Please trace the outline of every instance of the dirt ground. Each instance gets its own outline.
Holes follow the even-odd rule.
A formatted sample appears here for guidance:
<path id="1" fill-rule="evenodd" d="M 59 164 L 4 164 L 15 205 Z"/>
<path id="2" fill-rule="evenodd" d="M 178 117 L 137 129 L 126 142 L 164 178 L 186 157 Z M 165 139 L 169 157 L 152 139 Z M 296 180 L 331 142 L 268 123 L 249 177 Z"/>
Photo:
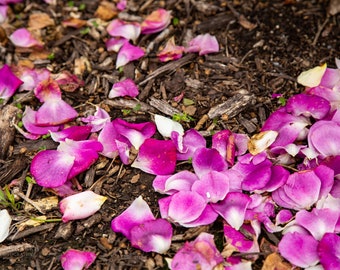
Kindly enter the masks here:
<path id="1" fill-rule="evenodd" d="M 138 39 L 138 45 L 151 51 L 146 56 L 125 66 L 122 71 L 114 68 L 116 54 L 106 50 L 105 42 L 109 37 L 105 30 L 94 33 L 62 27 L 61 22 L 69 17 L 72 12 L 79 14 L 81 19 L 88 20 L 96 17 L 95 13 L 101 1 L 95 0 L 71 1 L 57 1 L 57 6 L 48 5 L 42 1 L 27 1 L 13 5 L 9 23 L 13 28 L 26 27 L 31 13 L 46 12 L 56 23 L 45 28 L 42 34 L 46 50 L 55 54 L 53 59 L 31 59 L 31 52 L 17 49 L 2 36 L 0 48 L 0 64 L 15 64 L 28 58 L 38 67 L 47 67 L 55 73 L 65 70 L 75 73 L 77 59 L 87 59 L 92 69 L 84 69 L 79 76 L 85 83 L 84 87 L 74 92 L 63 92 L 63 98 L 77 110 L 82 117 L 94 112 L 94 103 L 109 111 L 112 118 L 120 117 L 128 121 L 150 121 L 152 112 L 170 116 L 178 111 L 191 115 L 192 121 L 182 123 L 186 129 L 196 127 L 205 134 L 224 129 L 251 135 L 256 133 L 270 113 L 280 106 L 278 100 L 271 97 L 275 92 L 287 98 L 304 90 L 296 81 L 296 76 L 303 71 L 325 62 L 330 67 L 335 67 L 335 57 L 340 57 L 340 14 L 332 15 L 328 13 L 329 1 L 303 0 L 272 0 L 196 1 L 182 0 L 146 1 L 128 1 L 128 18 L 144 17 L 159 7 L 172 11 L 173 18 L 178 18 L 179 23 L 169 25 L 169 35 L 157 41 L 157 34 L 144 35 Z M 144 253 L 132 247 L 122 235 L 114 233 L 110 227 L 111 220 L 129 206 L 134 199 L 140 195 L 149 203 L 155 215 L 159 215 L 157 201 L 161 196 L 152 189 L 153 176 L 127 166 L 122 166 L 119 160 L 112 161 L 102 156 L 87 172 L 80 175 L 79 180 L 84 190 L 89 188 L 108 198 L 99 212 L 85 220 L 74 221 L 64 224 L 60 222 L 45 223 L 35 227 L 27 226 L 20 231 L 14 226 L 8 239 L 0 245 L 0 269 L 61 269 L 59 256 L 69 248 L 94 251 L 98 256 L 91 269 L 167 269 L 164 258 L 173 256 L 178 248 L 187 240 L 193 240 L 202 229 L 217 236 L 219 248 L 223 247 L 222 223 L 218 221 L 212 226 L 196 229 L 174 228 L 175 240 L 167 254 Z M 48 149 L 57 148 L 51 139 L 29 141 L 16 132 L 7 154 L 0 162 L 0 186 L 3 187 L 15 179 L 20 180 L 19 191 L 25 195 L 28 187 L 25 179 L 31 159 L 42 146 Z M 190 54 L 175 62 L 161 63 L 156 55 L 169 37 L 174 36 L 177 44 L 184 44 L 189 38 L 204 33 L 215 35 L 220 45 L 219 53 L 202 56 Z M 108 93 L 112 85 L 123 77 L 133 78 L 141 91 L 137 101 L 121 98 L 108 100 Z M 9 209 L 14 225 L 30 217 L 38 216 L 39 212 L 25 211 L 22 206 L 19 211 Z M 34 184 L 29 199 L 38 200 L 54 195 Z M 40 102 L 31 95 L 24 95 L 21 104 L 37 108 Z M 225 102 L 228 107 L 227 113 L 213 115 L 207 119 L 205 115 L 212 115 L 212 108 Z M 186 106 L 172 99 L 181 94 L 195 103 Z M 62 217 L 59 210 L 54 208 L 45 213 L 49 219 Z M 264 249 L 260 257 L 253 265 L 253 269 L 261 269 L 266 253 Z M 280 235 L 262 235 L 260 240 L 271 242 Z M 1 31 L 14 31 L 7 26 L 0 26 Z M 143 104 L 139 110 L 133 110 L 138 103 Z M 8 253 L 4 251 L 4 246 L 13 248 Z M 85 3 L 85 10 L 78 10 Z"/>

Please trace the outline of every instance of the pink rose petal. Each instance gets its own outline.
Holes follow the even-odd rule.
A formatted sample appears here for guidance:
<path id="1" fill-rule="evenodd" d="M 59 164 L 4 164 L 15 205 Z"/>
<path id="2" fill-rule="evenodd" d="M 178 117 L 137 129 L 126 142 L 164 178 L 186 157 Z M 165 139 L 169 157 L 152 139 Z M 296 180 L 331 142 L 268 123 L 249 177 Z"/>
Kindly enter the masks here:
<path id="1" fill-rule="evenodd" d="M 139 92 L 137 85 L 135 84 L 133 80 L 128 78 L 114 84 L 113 84 L 112 88 L 109 93 L 109 98 L 121 97 L 125 96 L 134 97 L 138 96 Z"/>
<path id="2" fill-rule="evenodd" d="M 92 252 L 83 251 L 71 249 L 69 249 L 69 250 L 62 254 L 61 258 L 60 258 L 63 269 L 66 270 L 88 269 L 93 262 L 94 262 L 96 258 L 96 254 Z"/>
<path id="3" fill-rule="evenodd" d="M 117 69 L 121 67 L 134 60 L 136 60 L 144 56 L 145 54 L 144 50 L 136 46 L 132 45 L 128 42 L 125 42 L 121 47 L 118 53 L 116 61 L 116 67 Z"/>
<path id="4" fill-rule="evenodd" d="M 205 148 L 206 146 L 206 141 L 202 135 L 197 131 L 193 129 L 188 129 L 190 130 L 185 131 L 183 137 L 178 134 L 176 135 L 180 138 L 177 138 L 176 142 L 177 150 L 178 150 L 177 157 L 178 160 L 188 160 L 188 159 L 193 157 L 194 152 L 199 148 Z M 172 133 L 172 140 L 176 139 L 175 138 Z"/>
<path id="5" fill-rule="evenodd" d="M 129 23 L 119 19 L 115 19 L 107 26 L 107 30 L 108 34 L 114 37 L 122 37 L 128 40 L 131 40 L 135 42 L 139 36 L 141 32 L 141 28 L 140 24 L 135 22 L 131 22 Z"/>
<path id="6" fill-rule="evenodd" d="M 171 20 L 171 12 L 164 9 L 158 9 L 154 11 L 149 15 L 148 15 L 142 23 L 141 26 L 142 30 L 142 34 L 150 34 L 162 31 L 164 29 L 170 24 Z"/>
<path id="7" fill-rule="evenodd" d="M 99 131 L 104 127 L 106 123 L 110 121 L 110 115 L 103 109 L 98 106 L 96 106 L 96 111 L 93 116 L 91 114 L 90 116 L 81 118 L 81 122 L 82 121 L 89 124 L 88 125 L 92 127 L 91 132 L 95 132 Z"/>
<path id="8" fill-rule="evenodd" d="M 69 127 L 60 131 L 54 132 L 50 132 L 51 136 L 52 139 L 57 142 L 64 141 L 65 141 L 66 137 L 68 139 L 79 141 L 80 140 L 86 140 L 90 134 L 91 130 L 91 127 L 89 126 L 72 126 L 70 127 Z"/>
<path id="9" fill-rule="evenodd" d="M 11 70 L 8 65 L 4 65 L 0 70 L 0 100 L 2 100 L 2 104 L 7 102 L 14 94 L 19 87 L 23 82 L 17 77 L 14 74 Z"/>
<path id="10" fill-rule="evenodd" d="M 32 47 L 36 47 L 41 48 L 43 47 L 43 43 L 34 38 L 30 32 L 25 28 L 20 28 L 13 32 L 9 37 L 10 40 L 15 46 L 27 48 Z"/>
<path id="11" fill-rule="evenodd" d="M 182 57 L 183 53 L 185 49 L 183 46 L 178 46 L 175 44 L 175 40 L 174 37 L 171 37 L 167 42 L 165 48 L 156 55 L 159 57 L 160 62 L 165 62 L 169 61 L 176 60 Z"/>
<path id="12" fill-rule="evenodd" d="M 198 35 L 193 39 L 189 42 L 189 47 L 185 50 L 188 52 L 199 52 L 199 55 L 203 55 L 211 53 L 215 53 L 219 51 L 219 45 L 217 40 L 216 37 L 211 35 L 207 33 L 207 34 Z"/>
<path id="13" fill-rule="evenodd" d="M 317 250 L 319 256 L 321 265 L 323 266 L 325 270 L 334 270 L 339 269 L 340 263 L 340 236 L 334 233 L 326 233 L 320 241 Z"/>

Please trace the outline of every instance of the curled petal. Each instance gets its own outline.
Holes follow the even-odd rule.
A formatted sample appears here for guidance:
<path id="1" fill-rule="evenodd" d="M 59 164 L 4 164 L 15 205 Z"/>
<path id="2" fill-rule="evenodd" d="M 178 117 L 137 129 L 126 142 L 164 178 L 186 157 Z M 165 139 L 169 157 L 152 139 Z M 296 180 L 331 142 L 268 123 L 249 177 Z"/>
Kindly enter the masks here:
<path id="1" fill-rule="evenodd" d="M 69 173 L 71 170 L 74 163 L 75 157 L 67 153 L 54 150 L 44 150 L 35 155 L 31 163 L 30 171 L 38 185 L 45 187 L 52 188 L 57 187 L 63 185 L 67 181 Z"/>
<path id="2" fill-rule="evenodd" d="M 64 141 L 65 141 L 66 137 L 68 139 L 79 141 L 77 140 L 86 140 L 88 137 L 91 131 L 91 127 L 89 126 L 72 126 L 60 131 L 54 132 L 50 132 L 51 136 L 52 139 L 57 142 Z"/>
<path id="3" fill-rule="evenodd" d="M 294 232 L 293 233 L 289 232 L 284 235 L 280 242 L 278 246 L 281 255 L 291 263 L 297 266 L 305 268 L 310 267 L 316 265 L 319 261 L 319 257 L 317 253 L 318 241 L 314 239 L 311 235 Z"/>
<path id="4" fill-rule="evenodd" d="M 264 131 L 254 135 L 255 136 L 252 136 L 248 143 L 248 147 L 249 151 L 252 155 L 256 155 L 264 151 L 265 150 L 274 142 L 278 135 L 278 133 L 277 131 L 267 130 L 269 131 Z"/>
<path id="5" fill-rule="evenodd" d="M 116 67 L 117 69 L 121 67 L 134 60 L 136 60 L 140 58 L 145 54 L 144 50 L 136 46 L 130 44 L 130 43 L 127 42 L 123 44 L 118 53 L 116 61 Z"/>
<path id="6" fill-rule="evenodd" d="M 92 115 L 81 119 L 83 122 L 88 123 L 88 125 L 92 127 L 91 132 L 96 132 L 100 130 L 104 127 L 106 123 L 110 121 L 110 115 L 103 109 L 98 106 L 96 106 L 96 111 L 92 117 Z"/>
<path id="7" fill-rule="evenodd" d="M 320 260 L 321 265 L 323 266 L 325 270 L 335 270 L 339 268 L 340 262 L 340 236 L 334 233 L 326 233 L 322 238 L 319 243 L 317 250 Z"/>
<path id="8" fill-rule="evenodd" d="M 163 137 L 167 137 L 170 138 L 173 131 L 177 132 L 179 135 L 183 135 L 184 134 L 184 130 L 181 124 L 180 123 L 166 117 L 156 114 L 155 117 L 155 123 L 159 132 Z"/>
<path id="9" fill-rule="evenodd" d="M 125 96 L 134 97 L 138 96 L 139 92 L 138 88 L 132 79 L 126 79 L 119 82 L 115 83 L 109 93 L 109 98 L 112 98 Z"/>
<path id="10" fill-rule="evenodd" d="M 192 158 L 194 153 L 196 149 L 201 148 L 205 148 L 206 146 L 206 141 L 202 135 L 197 131 L 193 129 L 190 129 L 185 132 L 183 137 L 181 136 L 177 136 L 179 137 L 176 144 L 178 152 L 177 155 L 177 159 L 180 160 L 187 160 L 190 158 Z M 174 141 L 174 133 L 172 133 L 172 138 Z"/>
<path id="11" fill-rule="evenodd" d="M 62 255 L 60 259 L 61 260 L 61 264 L 64 270 L 77 270 L 88 269 L 90 265 L 94 262 L 96 258 L 96 254 L 92 252 L 83 251 L 71 249 L 62 254 Z"/>
<path id="12" fill-rule="evenodd" d="M 107 26 L 107 30 L 108 34 L 114 37 L 122 37 L 128 40 L 131 40 L 135 42 L 139 36 L 141 32 L 141 27 L 139 23 L 128 23 L 123 21 L 119 19 L 114 19 L 116 20 L 111 21 L 109 25 Z"/>
<path id="13" fill-rule="evenodd" d="M 59 205 L 61 213 L 63 214 L 62 221 L 67 222 L 71 220 L 75 220 L 87 218 L 95 213 L 101 208 L 102 204 L 106 201 L 107 197 L 99 195 L 91 191 L 83 191 L 85 192 L 78 193 L 74 195 L 69 196 L 60 201 Z"/>
<path id="14" fill-rule="evenodd" d="M 157 54 L 161 62 L 168 62 L 166 61 L 176 60 L 182 57 L 182 55 L 185 49 L 183 46 L 179 46 L 175 45 L 175 42 L 174 37 L 171 37 L 167 42 L 165 48 Z"/>
<path id="15" fill-rule="evenodd" d="M 129 41 L 123 38 L 111 38 L 106 41 L 106 47 L 108 51 L 113 51 L 117 53 L 118 53 L 122 46 Z"/>
<path id="16" fill-rule="evenodd" d="M 142 30 L 142 34 L 150 34 L 162 31 L 164 29 L 170 24 L 171 20 L 171 12 L 164 9 L 158 9 L 154 11 L 149 15 L 148 15 L 142 23 L 141 26 Z"/>
<path id="17" fill-rule="evenodd" d="M 158 175 L 165 175 L 173 173 L 175 169 L 176 165 L 176 147 L 172 141 L 164 141 L 150 138 L 145 140 L 141 146 L 137 157 L 131 166 L 142 170 L 148 173 Z"/>
<path id="18" fill-rule="evenodd" d="M 134 227 L 149 221 L 155 220 L 155 218 L 151 211 L 149 206 L 144 200 L 141 196 L 137 197 L 128 208 L 118 216 L 113 219 L 111 223 L 111 227 L 113 231 L 122 233 L 126 237 L 131 240 L 131 231 Z"/>
<path id="19" fill-rule="evenodd" d="M 191 190 L 193 183 L 198 180 L 197 176 L 193 173 L 185 170 L 186 171 L 181 171 L 167 178 L 165 182 L 164 183 L 164 188 L 163 192 L 167 194 L 172 194 L 178 191 L 185 190 Z"/>
<path id="20" fill-rule="evenodd" d="M 109 158 L 115 159 L 119 154 L 118 147 L 116 141 L 117 136 L 118 138 L 118 134 L 116 130 L 113 126 L 112 122 L 106 122 L 98 136 L 98 141 L 102 144 L 103 148 L 101 152 L 101 154 Z"/>

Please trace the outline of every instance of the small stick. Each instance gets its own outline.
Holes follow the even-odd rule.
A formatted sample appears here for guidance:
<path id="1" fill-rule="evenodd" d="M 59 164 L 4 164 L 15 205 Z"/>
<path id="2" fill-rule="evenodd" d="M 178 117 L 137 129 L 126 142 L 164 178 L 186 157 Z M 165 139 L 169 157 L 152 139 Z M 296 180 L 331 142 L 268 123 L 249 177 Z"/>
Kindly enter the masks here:
<path id="1" fill-rule="evenodd" d="M 39 205 L 37 205 L 34 201 L 29 198 L 24 194 L 22 193 L 17 189 L 13 189 L 13 193 L 16 195 L 17 195 L 28 203 L 30 204 L 37 209 L 40 213 L 45 214 L 45 211 L 42 210 Z"/>
<path id="2" fill-rule="evenodd" d="M 329 20 L 329 16 L 327 16 L 324 22 L 321 26 L 319 24 L 318 30 L 316 34 L 312 43 L 313 46 L 315 46 L 319 38 L 321 33 L 328 22 Z"/>
<path id="3" fill-rule="evenodd" d="M 10 246 L 0 246 L 0 258 L 2 257 L 6 257 L 14 253 L 22 253 L 28 250 L 33 249 L 34 249 L 34 246 L 28 243 L 23 243 L 19 244 Z"/>

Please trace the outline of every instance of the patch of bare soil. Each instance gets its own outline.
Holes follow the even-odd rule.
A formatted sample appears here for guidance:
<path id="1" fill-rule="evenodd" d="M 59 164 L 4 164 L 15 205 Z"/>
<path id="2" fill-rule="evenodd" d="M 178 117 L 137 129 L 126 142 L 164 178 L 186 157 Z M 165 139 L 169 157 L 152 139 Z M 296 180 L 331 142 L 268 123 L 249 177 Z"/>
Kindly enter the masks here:
<path id="1" fill-rule="evenodd" d="M 52 6 L 40 1 L 29 1 L 12 6 L 11 27 L 27 27 L 29 15 L 38 12 L 47 13 L 56 23 L 44 29 L 42 38 L 46 43 L 47 52 L 54 52 L 54 59 L 34 60 L 30 52 L 20 51 L 2 37 L 0 49 L 0 64 L 17 64 L 28 59 L 33 62 L 35 67 L 48 67 L 54 74 L 64 69 L 76 74 L 80 60 L 90 64 L 91 68 L 82 68 L 79 77 L 84 80 L 86 86 L 75 92 L 64 92 L 63 97 L 83 116 L 93 112 L 93 104 L 99 104 L 108 111 L 112 118 L 120 117 L 128 121 L 150 121 L 150 111 L 170 116 L 181 112 L 191 116 L 193 120 L 181 123 L 187 128 L 196 128 L 208 135 L 213 131 L 226 129 L 251 135 L 257 132 L 268 115 L 280 105 L 277 100 L 272 98 L 273 93 L 281 94 L 286 98 L 303 90 L 296 82 L 297 75 L 307 69 L 326 62 L 331 67 L 335 67 L 334 59 L 340 56 L 340 15 L 331 15 L 326 11 L 330 1 L 290 0 L 263 1 L 258 0 L 210 1 L 181 0 L 149 1 L 128 1 L 127 19 L 143 17 L 160 7 L 172 11 L 172 16 L 179 19 L 179 23 L 170 25 L 168 35 L 157 39 L 157 34 L 143 36 L 138 41 L 138 45 L 149 50 L 148 55 L 137 61 L 130 63 L 121 70 L 116 70 L 114 66 L 116 54 L 106 51 L 105 45 L 108 35 L 104 29 L 95 29 L 89 32 L 62 27 L 61 22 L 70 17 L 71 11 L 79 14 L 80 18 L 86 20 L 93 18 L 101 1 L 95 0 L 72 1 L 75 7 L 68 6 L 71 1 L 58 1 L 57 6 Z M 152 189 L 153 176 L 121 164 L 119 160 L 112 161 L 103 157 L 78 179 L 84 189 L 90 189 L 109 198 L 98 213 L 85 220 L 74 221 L 64 224 L 60 222 L 45 223 L 35 227 L 26 226 L 20 232 L 14 225 L 10 236 L 0 247 L 0 269 L 61 269 L 59 256 L 69 248 L 94 251 L 98 255 L 92 269 L 167 269 L 164 257 L 172 257 L 178 248 L 187 240 L 192 240 L 202 230 L 215 234 L 219 248 L 223 247 L 222 223 L 216 222 L 213 226 L 190 230 L 178 227 L 174 228 L 175 241 L 166 255 L 148 254 L 131 247 L 129 243 L 122 235 L 114 233 L 110 227 L 111 220 L 129 206 L 134 199 L 140 195 L 149 203 L 155 215 L 159 215 L 157 201 L 161 196 Z M 12 137 L 0 163 L 0 186 L 3 187 L 15 179 L 20 182 L 18 193 L 26 194 L 28 187 L 25 177 L 34 154 L 42 148 L 55 149 L 56 145 L 51 139 L 28 141 L 15 131 L 7 135 Z M 175 36 L 176 44 L 185 44 L 192 36 L 207 33 L 217 36 L 220 46 L 220 53 L 201 56 L 189 54 L 177 61 L 162 63 L 158 60 L 156 54 L 170 36 Z M 140 93 L 138 101 L 121 98 L 109 100 L 107 96 L 112 84 L 123 77 L 133 78 L 139 85 Z M 25 219 L 42 215 L 35 210 L 25 211 L 22 206 L 19 211 L 9 209 L 15 224 Z M 34 184 L 29 199 L 38 200 L 54 195 Z M 39 102 L 30 94 L 21 95 L 21 104 L 37 108 Z M 174 102 L 173 98 L 183 93 L 184 97 L 193 101 L 189 106 Z M 49 219 L 62 217 L 59 210 L 54 208 L 45 212 Z M 254 264 L 253 269 L 261 269 L 266 253 L 264 249 L 262 254 Z M 262 235 L 260 241 L 267 241 L 273 244 L 279 235 Z M 138 110 L 133 110 L 139 102 L 143 106 Z M 85 10 L 77 9 L 81 4 L 85 4 Z M 3 250 L 4 245 L 10 250 Z"/>

